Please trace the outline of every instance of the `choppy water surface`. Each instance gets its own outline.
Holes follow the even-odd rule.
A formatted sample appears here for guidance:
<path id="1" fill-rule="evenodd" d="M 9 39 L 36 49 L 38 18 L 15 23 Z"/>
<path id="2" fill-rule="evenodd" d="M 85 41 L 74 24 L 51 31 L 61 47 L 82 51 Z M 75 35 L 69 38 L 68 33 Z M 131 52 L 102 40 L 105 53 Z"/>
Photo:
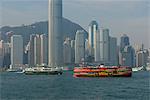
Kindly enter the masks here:
<path id="1" fill-rule="evenodd" d="M 0 83 L 1 83 L 0 88 L 0 96 L 1 96 L 0 100 L 150 100 L 150 72 L 141 72 L 133 73 L 133 76 L 130 78 L 113 78 L 115 77 L 109 78 L 73 78 L 72 76 L 73 72 L 66 72 L 59 76 L 43 75 L 25 75 L 21 73 L 2 73 L 0 74 L 1 78 Z"/>

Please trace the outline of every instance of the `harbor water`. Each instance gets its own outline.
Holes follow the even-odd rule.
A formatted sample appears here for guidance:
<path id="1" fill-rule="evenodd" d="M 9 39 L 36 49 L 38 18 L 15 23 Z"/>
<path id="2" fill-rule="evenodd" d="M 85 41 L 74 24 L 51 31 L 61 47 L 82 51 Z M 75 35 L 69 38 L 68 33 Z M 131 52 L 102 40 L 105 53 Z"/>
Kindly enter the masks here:
<path id="1" fill-rule="evenodd" d="M 141 72 L 137 72 L 133 73 L 132 77 L 122 77 L 92 78 L 74 78 L 73 76 L 73 72 L 65 72 L 61 75 L 57 76 L 58 75 L 52 76 L 54 75 L 26 75 L 22 73 L 14 73 L 6 72 L 0 73 L 0 100 L 150 100 L 150 72 L 142 71 Z"/>

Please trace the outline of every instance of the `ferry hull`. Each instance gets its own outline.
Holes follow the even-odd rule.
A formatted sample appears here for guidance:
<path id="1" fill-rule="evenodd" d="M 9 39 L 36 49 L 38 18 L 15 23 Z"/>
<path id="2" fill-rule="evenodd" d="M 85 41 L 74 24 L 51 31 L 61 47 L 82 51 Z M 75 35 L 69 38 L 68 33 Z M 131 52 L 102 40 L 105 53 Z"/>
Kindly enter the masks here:
<path id="1" fill-rule="evenodd" d="M 126 74 L 118 75 L 104 75 L 90 74 L 74 74 L 74 77 L 131 77 L 133 75 L 130 73 Z"/>
<path id="2" fill-rule="evenodd" d="M 116 68 L 118 67 L 114 68 L 97 68 L 99 67 L 95 68 L 90 67 L 92 68 L 85 67 L 83 68 L 79 67 L 81 68 L 75 68 L 74 71 L 74 75 L 72 76 L 77 77 L 131 77 L 132 75 L 132 69 L 130 68 L 124 67 L 120 67 Z"/>
<path id="3" fill-rule="evenodd" d="M 61 75 L 63 73 L 61 72 L 23 72 L 27 75 Z"/>
<path id="4" fill-rule="evenodd" d="M 62 74 L 62 70 L 59 68 L 43 67 L 33 67 L 31 68 L 26 68 L 23 72 L 27 75 L 61 75 Z"/>

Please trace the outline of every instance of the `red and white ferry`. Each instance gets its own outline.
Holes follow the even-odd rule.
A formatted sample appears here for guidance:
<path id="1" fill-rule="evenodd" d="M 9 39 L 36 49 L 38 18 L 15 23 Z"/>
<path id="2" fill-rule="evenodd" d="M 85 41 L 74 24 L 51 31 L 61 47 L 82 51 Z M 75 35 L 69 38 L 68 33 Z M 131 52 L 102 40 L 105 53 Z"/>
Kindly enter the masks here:
<path id="1" fill-rule="evenodd" d="M 92 67 L 94 66 L 80 67 L 75 67 L 74 70 L 74 77 L 131 77 L 132 75 L 132 68 L 131 68 L 127 66 L 109 66 L 107 67 L 103 65 L 99 65 L 101 66 Z"/>

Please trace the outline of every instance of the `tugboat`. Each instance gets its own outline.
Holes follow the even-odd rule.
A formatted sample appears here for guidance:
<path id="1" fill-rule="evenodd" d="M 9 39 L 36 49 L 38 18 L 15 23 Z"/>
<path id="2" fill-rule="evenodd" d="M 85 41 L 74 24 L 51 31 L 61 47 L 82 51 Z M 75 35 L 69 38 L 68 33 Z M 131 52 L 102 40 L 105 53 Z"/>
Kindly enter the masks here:
<path id="1" fill-rule="evenodd" d="M 74 70 L 74 77 L 131 77 L 132 75 L 132 69 L 130 67 L 124 66 L 109 66 L 107 67 L 103 65 L 99 65 L 101 66 L 92 67 L 94 66 L 84 67 L 75 67 Z"/>

